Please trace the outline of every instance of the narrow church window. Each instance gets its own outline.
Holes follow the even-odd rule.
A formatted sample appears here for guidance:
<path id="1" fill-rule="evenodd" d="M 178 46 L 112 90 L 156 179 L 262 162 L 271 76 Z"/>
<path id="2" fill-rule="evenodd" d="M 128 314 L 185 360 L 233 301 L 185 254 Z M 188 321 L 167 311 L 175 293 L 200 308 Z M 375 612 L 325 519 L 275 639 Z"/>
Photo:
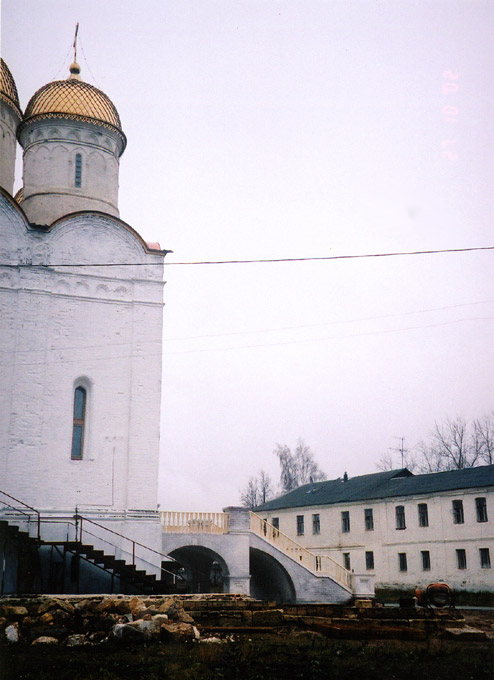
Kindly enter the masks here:
<path id="1" fill-rule="evenodd" d="M 75 157 L 75 187 L 81 188 L 82 176 L 82 155 L 78 152 Z"/>
<path id="2" fill-rule="evenodd" d="M 430 552 L 431 551 L 426 550 L 422 551 L 421 550 L 422 566 L 422 570 L 424 571 L 428 571 L 431 569 Z"/>
<path id="3" fill-rule="evenodd" d="M 81 460 L 83 456 L 84 436 L 85 417 L 86 407 L 86 390 L 80 386 L 75 389 L 74 396 L 73 425 L 72 447 L 71 454 L 71 459 L 76 460 Z"/>
<path id="4" fill-rule="evenodd" d="M 343 553 L 344 564 L 344 568 L 349 571 L 350 571 L 351 567 L 351 564 L 350 553 Z"/>
<path id="5" fill-rule="evenodd" d="M 297 535 L 304 535 L 304 516 L 297 516 Z"/>
<path id="6" fill-rule="evenodd" d="M 320 515 L 318 514 L 313 514 L 312 516 L 312 520 L 313 534 L 319 534 L 320 532 Z"/>
<path id="7" fill-rule="evenodd" d="M 365 525 L 365 529 L 366 531 L 370 531 L 374 530 L 373 512 L 373 508 L 366 508 L 368 509 L 364 509 Z"/>

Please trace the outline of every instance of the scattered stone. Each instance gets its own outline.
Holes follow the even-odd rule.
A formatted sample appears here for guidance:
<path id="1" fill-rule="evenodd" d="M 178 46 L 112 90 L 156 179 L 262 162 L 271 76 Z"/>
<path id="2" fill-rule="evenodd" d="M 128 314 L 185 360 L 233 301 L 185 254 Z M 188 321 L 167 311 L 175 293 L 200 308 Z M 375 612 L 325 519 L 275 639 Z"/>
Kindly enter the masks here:
<path id="1" fill-rule="evenodd" d="M 34 645 L 43 644 L 58 644 L 58 639 L 54 637 L 46 636 L 41 636 L 37 638 L 30 644 Z"/>
<path id="2" fill-rule="evenodd" d="M 66 646 L 72 647 L 76 646 L 89 645 L 90 641 L 86 637 L 85 635 L 81 634 L 73 634 L 68 637 L 65 642 Z"/>
<path id="3" fill-rule="evenodd" d="M 485 631 L 474 628 L 467 626 L 459 628 L 446 628 L 444 632 L 445 632 L 446 636 L 456 639 L 467 640 L 483 640 L 487 637 Z"/>
<path id="4" fill-rule="evenodd" d="M 46 612 L 40 616 L 39 621 L 44 624 L 48 624 L 52 622 L 53 620 L 53 616 L 50 612 Z"/>
<path id="5" fill-rule="evenodd" d="M 139 630 L 130 624 L 117 624 L 113 627 L 111 637 L 116 640 L 120 642 L 139 642 L 144 641 L 145 637 L 143 632 Z"/>
<path id="6" fill-rule="evenodd" d="M 17 622 L 6 627 L 5 632 L 6 638 L 9 643 L 18 643 L 20 635 L 19 632 L 19 626 Z"/>
<path id="7" fill-rule="evenodd" d="M 141 613 L 144 613 L 147 608 L 142 599 L 136 597 L 132 597 L 128 603 L 131 612 L 135 618 L 140 618 Z"/>
<path id="8" fill-rule="evenodd" d="M 200 639 L 200 633 L 196 627 L 188 623 L 176 622 L 164 623 L 161 626 L 161 639 L 166 640 L 172 640 L 177 641 L 187 639 Z"/>
<path id="9" fill-rule="evenodd" d="M 15 606 L 3 605 L 1 608 L 3 616 L 9 618 L 14 618 L 19 619 L 24 617 L 28 615 L 28 611 L 25 607 L 21 606 Z"/>
<path id="10" fill-rule="evenodd" d="M 55 598 L 49 598 L 39 606 L 38 610 L 38 614 L 42 614 L 50 610 L 55 609 L 59 609 L 63 610 L 69 614 L 74 614 L 75 608 L 70 602 L 62 600 Z"/>
<path id="11" fill-rule="evenodd" d="M 201 643 L 212 644 L 222 644 L 224 641 L 219 638 L 215 637 L 210 637 L 208 638 L 203 638 L 201 641 Z"/>

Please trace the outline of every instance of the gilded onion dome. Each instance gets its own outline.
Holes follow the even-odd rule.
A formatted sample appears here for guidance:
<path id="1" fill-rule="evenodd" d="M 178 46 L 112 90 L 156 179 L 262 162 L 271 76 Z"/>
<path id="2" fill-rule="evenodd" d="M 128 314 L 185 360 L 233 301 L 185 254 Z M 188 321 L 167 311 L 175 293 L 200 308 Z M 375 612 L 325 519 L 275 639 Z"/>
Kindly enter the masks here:
<path id="1" fill-rule="evenodd" d="M 71 75 L 65 80 L 54 81 L 40 88 L 31 98 L 25 110 L 22 128 L 34 120 L 57 118 L 84 121 L 114 130 L 119 134 L 123 143 L 122 152 L 126 144 L 126 139 L 122 130 L 120 118 L 117 109 L 107 95 L 92 85 L 80 79 L 80 68 L 77 63 L 73 63 L 70 68 Z"/>
<path id="2" fill-rule="evenodd" d="M 22 117 L 16 85 L 12 75 L 5 61 L 1 57 L 0 62 L 0 98 L 8 104 L 15 111 L 21 120 Z"/>

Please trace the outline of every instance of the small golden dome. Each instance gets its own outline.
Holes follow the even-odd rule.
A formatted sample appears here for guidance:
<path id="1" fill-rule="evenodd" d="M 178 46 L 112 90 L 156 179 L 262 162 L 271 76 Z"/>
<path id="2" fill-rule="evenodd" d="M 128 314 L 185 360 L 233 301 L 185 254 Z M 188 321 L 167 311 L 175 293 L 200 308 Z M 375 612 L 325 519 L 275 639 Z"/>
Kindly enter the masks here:
<path id="1" fill-rule="evenodd" d="M 1 57 L 0 62 L 0 98 L 9 104 L 19 116 L 19 118 L 22 118 L 22 113 L 20 107 L 16 85 L 12 75 L 5 61 Z"/>
<path id="2" fill-rule="evenodd" d="M 107 95 L 92 85 L 80 79 L 80 66 L 75 63 L 70 66 L 71 76 L 65 80 L 54 81 L 40 88 L 31 98 L 25 110 L 23 128 L 30 121 L 34 119 L 61 118 L 86 121 L 116 130 L 119 134 L 125 147 L 126 139 L 122 130 L 120 118 L 116 108 Z"/>

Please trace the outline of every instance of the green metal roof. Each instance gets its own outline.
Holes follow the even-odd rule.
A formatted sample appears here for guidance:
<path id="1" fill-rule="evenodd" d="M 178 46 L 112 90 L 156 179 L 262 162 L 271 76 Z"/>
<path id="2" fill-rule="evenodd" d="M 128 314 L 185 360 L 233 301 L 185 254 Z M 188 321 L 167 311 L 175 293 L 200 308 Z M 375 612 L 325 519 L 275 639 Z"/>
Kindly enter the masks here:
<path id="1" fill-rule="evenodd" d="M 347 482 L 341 478 L 304 485 L 296 489 L 255 508 L 255 512 L 352 502 L 425 494 L 481 487 L 494 486 L 494 464 L 478 467 L 427 474 L 413 475 L 407 468 L 348 478 Z"/>

